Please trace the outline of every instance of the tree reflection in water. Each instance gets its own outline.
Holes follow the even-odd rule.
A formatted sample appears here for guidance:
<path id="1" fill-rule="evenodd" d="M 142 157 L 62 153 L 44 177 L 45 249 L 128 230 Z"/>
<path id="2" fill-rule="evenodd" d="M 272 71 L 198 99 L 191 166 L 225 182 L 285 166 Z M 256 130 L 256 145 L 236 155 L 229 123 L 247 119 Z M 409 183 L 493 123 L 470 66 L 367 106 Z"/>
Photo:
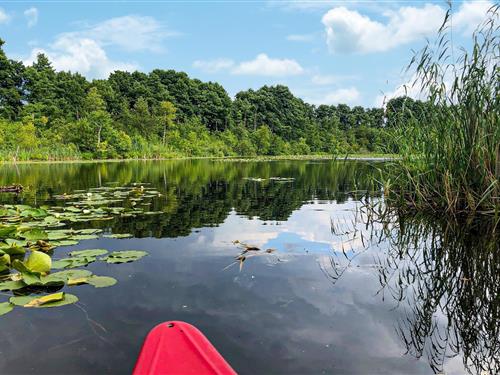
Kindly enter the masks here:
<path id="1" fill-rule="evenodd" d="M 396 330 L 406 348 L 406 352 L 418 358 L 425 357 L 435 373 L 443 373 L 446 359 L 458 355 L 462 356 L 464 366 L 468 372 L 476 374 L 500 374 L 500 249 L 500 232 L 493 222 L 479 222 L 460 223 L 455 221 L 437 221 L 419 215 L 404 218 L 384 210 L 382 203 L 372 207 L 368 204 L 356 211 L 351 221 L 332 222 L 332 234 L 341 241 L 341 249 L 331 259 L 329 266 L 325 270 L 334 283 L 338 281 L 359 255 L 373 251 L 375 260 L 372 266 L 377 273 L 381 287 L 378 294 L 384 299 L 389 297 L 403 313 L 404 317 L 396 325 Z M 349 246 L 357 239 L 363 245 L 357 248 Z"/>

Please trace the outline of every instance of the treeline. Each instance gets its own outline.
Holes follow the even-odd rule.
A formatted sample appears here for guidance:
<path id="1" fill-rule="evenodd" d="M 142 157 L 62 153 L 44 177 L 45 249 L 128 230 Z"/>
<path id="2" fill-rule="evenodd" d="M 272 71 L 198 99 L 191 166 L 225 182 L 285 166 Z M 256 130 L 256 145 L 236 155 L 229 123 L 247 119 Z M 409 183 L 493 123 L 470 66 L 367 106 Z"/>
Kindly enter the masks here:
<path id="1" fill-rule="evenodd" d="M 396 148 L 388 134 L 403 105 L 409 105 L 407 100 L 397 99 L 390 102 L 387 113 L 378 108 L 366 109 L 359 106 L 351 108 L 345 104 L 313 106 L 294 96 L 286 86 L 265 86 L 258 90 L 241 91 L 232 100 L 220 84 L 192 79 L 185 73 L 172 70 L 154 70 L 149 73 L 116 71 L 105 80 L 89 80 L 77 73 L 55 71 L 47 57 L 41 53 L 33 64 L 28 66 L 8 58 L 2 48 L 4 43 L 0 38 L 0 158 L 11 159 L 132 158 L 186 156 L 237 156 L 309 154 L 341 154 L 363 152 L 396 152 Z"/>

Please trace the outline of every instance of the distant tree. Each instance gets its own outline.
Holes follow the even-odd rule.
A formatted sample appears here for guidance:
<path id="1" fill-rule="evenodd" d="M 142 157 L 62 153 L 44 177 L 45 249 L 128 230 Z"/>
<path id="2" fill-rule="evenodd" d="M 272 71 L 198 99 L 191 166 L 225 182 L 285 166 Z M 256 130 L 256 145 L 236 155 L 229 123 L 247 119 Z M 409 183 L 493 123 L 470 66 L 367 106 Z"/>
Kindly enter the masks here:
<path id="1" fill-rule="evenodd" d="M 3 50 L 4 41 L 0 38 L 0 116 L 12 120 L 16 119 L 20 114 L 22 107 L 22 101 L 24 92 L 23 81 L 24 67 L 22 63 L 8 59 Z"/>
<path id="2" fill-rule="evenodd" d="M 167 101 L 163 101 L 160 106 L 161 108 L 161 112 L 163 116 L 163 128 L 162 141 L 165 146 L 166 143 L 166 138 L 167 130 L 173 126 L 173 122 L 176 116 L 176 107 L 171 102 Z"/>

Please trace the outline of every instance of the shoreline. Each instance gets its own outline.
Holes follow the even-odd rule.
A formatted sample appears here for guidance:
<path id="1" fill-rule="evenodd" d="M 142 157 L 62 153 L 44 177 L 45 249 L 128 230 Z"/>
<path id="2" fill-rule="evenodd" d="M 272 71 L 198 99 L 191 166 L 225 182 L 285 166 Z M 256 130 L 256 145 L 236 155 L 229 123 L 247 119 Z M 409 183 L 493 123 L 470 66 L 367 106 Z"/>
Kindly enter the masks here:
<path id="1" fill-rule="evenodd" d="M 369 154 L 351 155 L 340 156 L 326 155 L 308 155 L 252 156 L 248 157 L 242 156 L 220 157 L 205 156 L 189 157 L 157 158 L 136 158 L 114 159 L 93 159 L 89 160 L 81 159 L 57 160 L 30 160 L 8 161 L 0 161 L 0 165 L 39 164 L 71 164 L 100 163 L 113 163 L 137 161 L 171 161 L 194 160 L 208 160 L 234 162 L 284 161 L 287 160 L 291 161 L 310 160 L 335 160 L 340 161 L 344 160 L 351 161 L 377 161 L 382 162 L 396 160 L 399 156 L 389 154 L 385 155 L 381 154 L 375 154 L 372 156 Z"/>

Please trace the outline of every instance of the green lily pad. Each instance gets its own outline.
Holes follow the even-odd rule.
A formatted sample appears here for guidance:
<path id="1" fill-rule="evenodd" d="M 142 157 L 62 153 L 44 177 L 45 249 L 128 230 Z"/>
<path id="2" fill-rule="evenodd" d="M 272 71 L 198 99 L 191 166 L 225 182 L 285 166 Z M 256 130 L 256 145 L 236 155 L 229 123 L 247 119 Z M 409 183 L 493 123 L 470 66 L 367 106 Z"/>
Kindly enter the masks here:
<path id="1" fill-rule="evenodd" d="M 24 255 L 26 251 L 26 250 L 24 247 L 18 246 L 14 244 L 9 245 L 7 244 L 3 244 L 5 245 L 0 245 L 0 250 L 7 254 L 11 256 L 20 255 Z"/>
<path id="2" fill-rule="evenodd" d="M 16 232 L 16 226 L 14 226 L 0 225 L 0 238 L 7 238 L 12 235 Z"/>
<path id="3" fill-rule="evenodd" d="M 40 279 L 42 285 L 47 286 L 60 286 L 65 284 L 69 279 L 87 277 L 91 276 L 92 272 L 85 270 L 66 270 L 62 271 L 56 272 L 46 276 L 42 276 Z"/>
<path id="4" fill-rule="evenodd" d="M 48 214 L 46 211 L 40 208 L 34 208 L 27 206 L 27 208 L 22 210 L 20 214 L 20 216 L 24 217 L 28 217 L 39 218 L 47 216 Z"/>
<path id="5" fill-rule="evenodd" d="M 50 243 L 54 246 L 58 247 L 67 246 L 73 246 L 78 244 L 80 242 L 73 240 L 60 240 L 56 241 L 51 241 Z"/>
<path id="6" fill-rule="evenodd" d="M 0 266 L 2 265 L 6 265 L 10 264 L 11 260 L 10 259 L 10 255 L 6 253 L 2 250 L 0 250 Z"/>
<path id="7" fill-rule="evenodd" d="M 5 281 L 0 283 L 0 290 L 17 290 L 22 288 L 26 286 L 26 284 L 20 280 L 15 280 L 17 281 L 8 280 L 10 281 Z"/>
<path id="8" fill-rule="evenodd" d="M 100 233 L 103 231 L 100 229 L 82 229 L 77 231 L 78 234 L 87 235 Z"/>
<path id="9" fill-rule="evenodd" d="M 102 259 L 109 263 L 123 263 L 135 261 L 147 255 L 148 255 L 148 253 L 144 251 L 130 250 L 126 251 L 116 251 L 111 253 L 106 257 Z"/>
<path id="10" fill-rule="evenodd" d="M 98 237 L 97 235 L 91 234 L 78 234 L 70 236 L 70 239 L 75 240 L 82 240 L 97 239 Z"/>
<path id="11" fill-rule="evenodd" d="M 38 251 L 32 251 L 25 264 L 28 269 L 33 272 L 45 273 L 50 271 L 52 264 L 52 260 L 50 256 L 42 252 Z"/>
<path id="12" fill-rule="evenodd" d="M 108 251 L 104 249 L 91 249 L 87 250 L 81 250 L 70 252 L 69 255 L 73 257 L 94 257 L 106 254 L 108 253 Z"/>
<path id="13" fill-rule="evenodd" d="M 47 232 L 43 230 L 38 228 L 34 228 L 21 233 L 20 234 L 21 237 L 29 241 L 46 240 L 48 240 L 48 236 Z"/>
<path id="14" fill-rule="evenodd" d="M 9 302 L 14 305 L 26 307 L 41 308 L 57 307 L 75 303 L 79 300 L 75 295 L 61 292 L 46 296 L 22 296 L 10 297 Z M 42 299 L 46 298 L 45 301 Z"/>
<path id="15" fill-rule="evenodd" d="M 68 279 L 68 285 L 75 285 L 88 284 L 93 286 L 97 288 L 107 287 L 115 285 L 117 282 L 117 280 L 111 277 L 103 276 L 99 276 L 93 275 L 89 277 L 74 278 Z"/>
<path id="16" fill-rule="evenodd" d="M 0 316 L 4 315 L 8 313 L 13 310 L 14 306 L 14 305 L 9 302 L 2 302 L 4 303 L 0 303 Z"/>

